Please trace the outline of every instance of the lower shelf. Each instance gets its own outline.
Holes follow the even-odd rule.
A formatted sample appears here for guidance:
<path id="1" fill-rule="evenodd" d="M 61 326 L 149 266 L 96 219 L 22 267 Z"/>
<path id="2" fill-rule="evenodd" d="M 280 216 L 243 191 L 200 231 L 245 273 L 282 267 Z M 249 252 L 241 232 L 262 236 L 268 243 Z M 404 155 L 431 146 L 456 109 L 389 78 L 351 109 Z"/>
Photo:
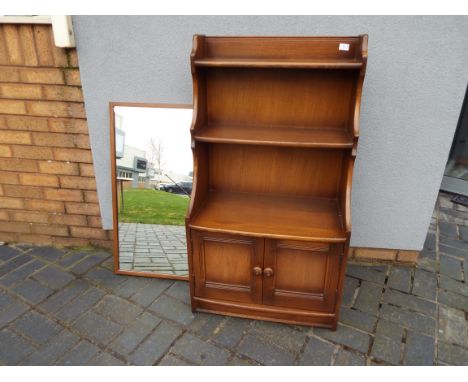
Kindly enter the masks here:
<path id="1" fill-rule="evenodd" d="M 212 191 L 208 195 L 201 208 L 189 224 L 190 228 L 214 232 L 230 233 L 269 238 L 284 238 L 296 240 L 331 242 L 346 242 L 346 234 L 343 228 L 343 223 L 337 200 L 331 199 L 261 195 L 241 193 Z"/>

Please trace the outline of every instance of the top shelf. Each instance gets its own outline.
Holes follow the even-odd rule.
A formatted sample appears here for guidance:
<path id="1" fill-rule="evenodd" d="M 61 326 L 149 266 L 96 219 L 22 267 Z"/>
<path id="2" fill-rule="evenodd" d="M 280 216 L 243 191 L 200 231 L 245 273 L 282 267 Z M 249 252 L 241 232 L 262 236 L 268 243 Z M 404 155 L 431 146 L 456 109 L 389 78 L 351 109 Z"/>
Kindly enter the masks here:
<path id="1" fill-rule="evenodd" d="M 365 67 L 367 59 L 367 35 L 353 36 L 318 37 L 300 37 L 296 36 L 282 37 L 260 36 L 214 36 L 194 35 L 194 48 L 191 56 L 193 65 L 199 67 L 227 68 L 231 67 L 240 68 L 285 68 L 324 69 L 360 69 Z"/>
<path id="2" fill-rule="evenodd" d="M 248 59 L 204 58 L 202 59 L 194 60 L 194 65 L 202 67 L 227 67 L 250 68 L 292 68 L 315 69 L 359 69 L 363 66 L 362 62 L 354 60 L 303 60 L 281 59 Z"/>

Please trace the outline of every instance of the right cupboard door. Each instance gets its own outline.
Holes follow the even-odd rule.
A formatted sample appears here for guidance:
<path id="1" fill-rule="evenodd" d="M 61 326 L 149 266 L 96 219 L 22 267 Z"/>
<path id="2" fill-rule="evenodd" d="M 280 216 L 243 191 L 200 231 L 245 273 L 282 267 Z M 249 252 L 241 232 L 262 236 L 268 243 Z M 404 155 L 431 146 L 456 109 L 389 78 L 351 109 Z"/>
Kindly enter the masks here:
<path id="1" fill-rule="evenodd" d="M 263 304 L 292 308 L 330 312 L 334 310 L 340 270 L 340 258 L 343 248 L 342 244 L 333 244 L 297 241 L 265 239 L 265 249 L 263 277 Z"/>

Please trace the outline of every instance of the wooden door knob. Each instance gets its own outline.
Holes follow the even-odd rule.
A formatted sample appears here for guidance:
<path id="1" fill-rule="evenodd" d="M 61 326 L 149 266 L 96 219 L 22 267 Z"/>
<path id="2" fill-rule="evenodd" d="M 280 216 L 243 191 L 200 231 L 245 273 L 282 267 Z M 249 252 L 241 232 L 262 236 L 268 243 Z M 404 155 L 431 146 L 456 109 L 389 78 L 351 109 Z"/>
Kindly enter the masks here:
<path id="1" fill-rule="evenodd" d="M 273 276 L 274 273 L 272 269 L 270 268 L 265 268 L 263 273 L 265 273 L 263 274 L 267 277 L 269 277 Z"/>
<path id="2" fill-rule="evenodd" d="M 261 268 L 257 266 L 253 268 L 254 275 L 257 276 L 261 275 L 262 273 L 262 268 Z"/>

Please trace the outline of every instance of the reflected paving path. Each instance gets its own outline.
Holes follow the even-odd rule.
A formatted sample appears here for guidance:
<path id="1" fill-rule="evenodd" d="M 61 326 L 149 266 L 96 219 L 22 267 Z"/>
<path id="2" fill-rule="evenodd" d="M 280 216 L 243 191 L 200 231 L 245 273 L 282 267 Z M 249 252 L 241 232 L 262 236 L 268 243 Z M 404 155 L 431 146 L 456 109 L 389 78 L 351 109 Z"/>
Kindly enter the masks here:
<path id="1" fill-rule="evenodd" d="M 186 247 L 185 226 L 144 224 L 136 223 L 119 223 L 119 227 L 120 269 L 179 275 L 183 276 L 188 274 L 187 252 Z"/>

